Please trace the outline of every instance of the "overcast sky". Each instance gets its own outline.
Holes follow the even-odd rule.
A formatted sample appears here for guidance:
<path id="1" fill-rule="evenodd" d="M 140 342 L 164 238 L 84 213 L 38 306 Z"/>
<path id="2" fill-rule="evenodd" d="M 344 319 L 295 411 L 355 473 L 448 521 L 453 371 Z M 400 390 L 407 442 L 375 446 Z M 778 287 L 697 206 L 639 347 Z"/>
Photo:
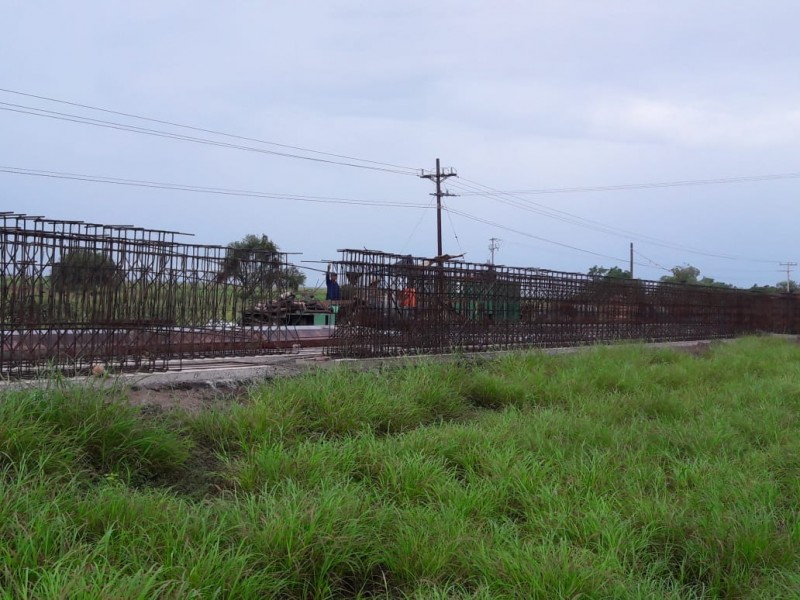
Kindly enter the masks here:
<path id="1" fill-rule="evenodd" d="M 693 264 L 707 276 L 744 286 L 782 281 L 779 261 L 800 261 L 796 233 L 800 217 L 800 178 L 702 185 L 541 194 L 469 195 L 469 190 L 543 190 L 800 173 L 800 45 L 797 34 L 800 3 L 789 0 L 472 1 L 468 0 L 210 2 L 0 1 L 0 88 L 44 96 L 253 138 L 416 169 L 432 169 L 436 157 L 457 170 L 445 205 L 463 214 L 444 214 L 444 250 L 475 262 L 487 261 L 489 238 L 501 238 L 497 263 L 584 272 L 594 264 L 627 267 L 629 242 L 635 242 L 637 277 L 657 280 L 672 265 Z M 338 248 L 368 248 L 426 256 L 436 254 L 436 212 L 430 208 L 310 203 L 284 199 L 226 196 L 82 182 L 0 173 L 1 210 L 191 232 L 196 243 L 225 244 L 249 233 L 268 234 L 283 250 L 303 252 L 302 260 L 334 259 Z M 399 174 L 165 138 L 0 110 L 0 166 L 293 195 L 318 196 L 429 206 L 434 185 L 405 168 Z M 308 157 L 350 161 L 131 119 L 0 91 L 0 109 L 15 104 Z"/>

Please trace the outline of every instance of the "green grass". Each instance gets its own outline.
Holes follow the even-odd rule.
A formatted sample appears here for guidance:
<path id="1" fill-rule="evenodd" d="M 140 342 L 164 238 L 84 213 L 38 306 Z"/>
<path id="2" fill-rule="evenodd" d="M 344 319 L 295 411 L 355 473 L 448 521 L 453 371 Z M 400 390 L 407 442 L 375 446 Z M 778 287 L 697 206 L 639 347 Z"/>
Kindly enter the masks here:
<path id="1" fill-rule="evenodd" d="M 339 369 L 253 387 L 246 399 L 194 414 L 144 415 L 125 404 L 123 391 L 60 389 L 9 393 L 0 398 L 0 597 L 5 598 L 675 598 L 797 598 L 800 589 L 800 344 L 769 338 L 752 338 L 713 346 L 703 355 L 634 346 L 598 348 L 572 355 L 516 354 L 481 364 L 438 364 L 362 373 Z M 207 468 L 215 485 L 186 485 Z"/>

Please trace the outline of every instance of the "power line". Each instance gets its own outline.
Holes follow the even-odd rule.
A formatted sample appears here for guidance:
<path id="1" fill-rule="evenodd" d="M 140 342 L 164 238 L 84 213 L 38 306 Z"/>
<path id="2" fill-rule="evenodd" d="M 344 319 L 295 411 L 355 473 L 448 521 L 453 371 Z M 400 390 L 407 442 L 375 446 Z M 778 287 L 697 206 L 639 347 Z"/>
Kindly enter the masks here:
<path id="1" fill-rule="evenodd" d="M 655 267 L 662 270 L 667 272 L 671 272 L 671 269 L 664 267 L 658 263 L 640 253 L 639 251 L 635 250 L 634 249 L 634 253 L 642 258 Z"/>
<path id="2" fill-rule="evenodd" d="M 410 175 L 416 174 L 417 169 L 409 167 L 332 153 L 223 132 L 55 98 L 0 88 L 3 92 L 166 125 L 289 149 L 380 166 L 371 166 L 274 151 L 152 129 L 16 104 L 0 102 L 0 110 L 85 124 L 166 138 L 312 161 Z M 632 236 L 646 243 L 715 258 L 774 264 L 774 260 L 754 259 L 711 253 L 689 247 L 682 246 L 605 224 L 519 198 L 516 194 L 537 194 L 610 191 L 693 185 L 703 185 L 800 178 L 800 172 L 770 175 L 632 184 L 509 191 L 500 191 L 469 180 L 463 180 L 473 185 L 454 184 L 467 191 L 462 195 L 482 195 L 537 214 L 604 233 L 624 237 Z M 13 173 L 108 183 L 132 185 L 189 191 L 235 195 L 258 195 L 264 197 L 289 198 L 291 195 L 265 196 L 260 192 L 203 188 L 153 182 L 137 182 L 133 180 L 114 180 L 81 175 L 16 169 Z M 421 205 L 401 204 L 383 204 L 384 206 L 421 207 Z M 346 199 L 342 203 L 363 203 Z M 485 190 L 475 189 L 478 185 Z M 317 201 L 309 198 L 304 201 Z M 530 205 L 539 206 L 539 210 Z"/>
<path id="3" fill-rule="evenodd" d="M 523 199 L 519 203 L 494 193 L 482 190 L 473 194 L 477 194 L 526 211 L 570 224 L 607 234 L 628 239 L 632 237 L 640 241 L 673 249 L 688 250 L 644 235 L 615 228 L 555 209 L 532 203 L 537 206 L 541 206 L 543 210 L 539 210 L 523 202 L 530 202 Z M 460 189 L 477 189 L 473 186 L 466 187 L 460 184 L 454 184 Z"/>
<path id="4" fill-rule="evenodd" d="M 244 197 L 251 197 L 306 202 L 401 208 L 430 208 L 422 204 L 396 202 L 389 202 L 335 197 L 288 194 L 224 188 L 209 187 L 172 183 L 118 178 L 52 171 L 37 170 L 6 166 L 0 166 L 0 173 L 89 182 L 177 191 Z"/>
<path id="5" fill-rule="evenodd" d="M 141 127 L 115 122 L 91 118 L 73 114 L 47 110 L 4 102 L 0 102 L 0 110 L 22 114 L 70 122 L 164 138 L 253 152 L 270 155 L 316 162 L 405 175 L 416 176 L 418 171 L 402 170 L 306 156 L 231 143 Z"/>
<path id="6" fill-rule="evenodd" d="M 492 188 L 464 179 L 468 184 L 458 182 L 452 185 L 461 190 L 473 190 L 461 193 L 464 196 L 477 195 L 496 200 L 504 204 L 567 223 L 577 225 L 601 232 L 617 235 L 615 228 L 585 218 L 524 199 L 516 200 L 512 197 L 506 197 L 493 191 Z M 626 232 L 626 237 L 637 234 Z M 623 232 L 625 230 L 617 230 Z"/>
<path id="7" fill-rule="evenodd" d="M 503 195 L 535 195 L 618 191 L 691 186 L 696 186 L 753 182 L 795 179 L 800 179 L 800 172 L 760 175 L 723 178 L 715 178 L 691 180 L 610 185 L 604 186 L 583 186 L 556 188 L 525 189 L 505 191 L 497 190 L 496 193 Z"/>
<path id="8" fill-rule="evenodd" d="M 410 234 L 408 238 L 401 248 L 400 253 L 402 255 L 406 248 L 410 243 L 414 236 L 417 230 L 421 224 L 426 214 L 422 213 L 417 221 Z M 435 199 L 431 198 L 428 203 L 426 207 L 430 209 L 433 205 L 434 200 Z"/>
<path id="9" fill-rule="evenodd" d="M 383 202 L 357 199 L 289 194 L 282 194 L 267 192 L 198 186 L 183 184 L 119 178 L 53 171 L 36 170 L 0 165 L 0 173 L 79 181 L 148 188 L 243 197 L 252 197 L 307 202 L 405 208 L 430 208 L 430 204 L 426 206 L 421 204 L 394 202 Z M 461 211 L 443 207 L 446 212 L 454 214 L 534 239 L 578 251 L 618 261 L 621 259 L 544 238 L 501 225 Z"/>
<path id="10" fill-rule="evenodd" d="M 745 270 L 739 269 L 729 270 L 727 269 L 713 268 L 714 273 L 727 273 L 741 276 L 743 275 L 758 274 L 763 275 L 765 274 L 764 270 Z M 650 263 L 653 267 L 667 272 L 672 273 L 672 269 L 668 269 L 652 259 L 635 250 L 634 253 Z"/>
<path id="11" fill-rule="evenodd" d="M 509 227 L 503 225 L 462 211 L 449 208 L 445 208 L 446 211 L 459 216 L 494 227 L 533 239 L 566 248 L 576 251 L 612 260 L 623 263 L 627 262 L 626 260 L 616 257 L 599 253 L 534 235 L 526 232 Z"/>
<path id="12" fill-rule="evenodd" d="M 459 183 L 453 184 L 463 189 L 472 189 L 472 193 L 461 193 L 465 196 L 472 195 L 479 195 L 493 199 L 511 206 L 550 218 L 610 235 L 628 239 L 632 237 L 638 241 L 648 244 L 719 259 L 764 263 L 774 264 L 774 260 L 741 257 L 708 252 L 688 246 L 684 246 L 628 230 L 608 225 L 567 212 L 536 203 L 524 198 L 519 198 L 513 194 L 500 192 L 477 182 L 462 178 L 467 184 Z"/>
<path id="13" fill-rule="evenodd" d="M 773 263 L 773 260 L 749 259 L 706 252 L 692 247 L 675 244 L 661 239 L 605 224 L 564 211 L 533 202 L 524 198 L 519 198 L 517 202 L 505 198 L 494 189 L 479 183 L 468 180 L 463 180 L 472 184 L 474 190 L 476 185 L 489 191 L 472 192 L 491 197 L 508 204 L 537 214 L 596 231 L 625 238 L 633 237 L 639 241 L 650 244 L 711 257 L 732 260 L 751 260 L 755 262 Z M 527 204 L 539 207 L 543 210 L 538 210 Z"/>
<path id="14" fill-rule="evenodd" d="M 289 149 L 349 160 L 353 160 L 381 166 L 389 167 L 411 171 L 419 171 L 415 168 L 399 165 L 328 152 L 297 146 L 219 131 L 140 115 L 132 113 L 108 109 L 91 105 L 8 89 L 0 87 L 0 92 L 42 100 L 126 117 L 195 131 L 217 135 Z"/>
<path id="15" fill-rule="evenodd" d="M 135 114 L 62 99 L 5 88 L 0 88 L 0 92 L 62 104 L 145 121 L 211 134 L 305 152 L 399 169 L 417 173 L 418 168 L 328 152 L 251 137 Z M 526 195 L 615 191 L 687 186 L 730 184 L 800 178 L 800 172 L 789 173 L 689 180 L 683 180 L 599 186 L 575 186 L 571 187 L 527 189 L 505 191 L 495 190 L 499 195 Z M 478 191 L 472 194 L 479 195 Z"/>
<path id="16" fill-rule="evenodd" d="M 515 246 L 537 250 L 541 249 L 539 247 L 528 244 L 511 240 L 506 240 L 502 240 L 505 244 Z M 625 260 L 618 258 L 608 256 L 605 258 L 610 258 L 619 262 L 623 264 L 627 264 L 627 260 Z M 648 268 L 653 268 L 648 264 L 639 262 L 635 262 L 634 264 L 641 267 Z"/>
<path id="17" fill-rule="evenodd" d="M 463 255 L 464 253 L 463 249 L 460 243 L 459 237 L 458 236 L 450 213 L 447 212 L 448 221 L 450 222 L 451 228 L 453 232 L 454 237 L 460 253 Z M 446 211 L 446 206 L 445 209 Z"/>

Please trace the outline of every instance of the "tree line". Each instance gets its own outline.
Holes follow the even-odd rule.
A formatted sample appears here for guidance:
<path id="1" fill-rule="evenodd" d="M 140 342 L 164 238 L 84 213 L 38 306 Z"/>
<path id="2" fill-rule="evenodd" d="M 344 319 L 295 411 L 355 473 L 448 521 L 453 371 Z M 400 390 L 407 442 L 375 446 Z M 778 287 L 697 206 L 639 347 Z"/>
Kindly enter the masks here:
<path id="1" fill-rule="evenodd" d="M 691 265 L 674 266 L 670 270 L 671 274 L 660 277 L 661 282 L 695 285 L 717 288 L 739 289 L 732 284 L 723 282 L 706 276 L 700 277 L 701 273 L 700 269 Z M 631 272 L 616 266 L 608 268 L 595 265 L 587 271 L 588 276 L 616 279 L 632 279 Z M 760 285 L 755 284 L 748 289 L 752 291 L 775 294 L 787 292 L 794 293 L 798 291 L 798 284 L 792 281 L 781 281 L 773 285 Z"/>

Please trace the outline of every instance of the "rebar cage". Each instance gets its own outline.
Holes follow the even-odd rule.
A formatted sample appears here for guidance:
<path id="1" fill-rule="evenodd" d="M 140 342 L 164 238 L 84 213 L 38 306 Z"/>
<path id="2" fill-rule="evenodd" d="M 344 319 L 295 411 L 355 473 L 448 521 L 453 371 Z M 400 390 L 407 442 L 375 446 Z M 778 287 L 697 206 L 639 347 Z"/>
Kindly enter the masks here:
<path id="1" fill-rule="evenodd" d="M 740 290 L 629 279 L 606 278 L 570 273 L 422 258 L 374 251 L 344 249 L 335 267 L 343 283 L 337 325 L 328 353 L 344 357 L 374 357 L 421 353 L 465 352 L 532 347 L 568 346 L 618 340 L 670 341 L 709 339 L 759 332 L 797 333 L 800 322 L 800 305 L 794 295 L 770 295 Z"/>
<path id="2" fill-rule="evenodd" d="M 290 266 L 285 253 L 182 243 L 184 234 L 170 231 L 49 219 L 12 213 L 0 213 L 0 374 L 7 377 L 26 377 L 48 369 L 75 374 L 98 368 L 120 370 L 151 370 L 180 367 L 183 359 L 283 352 L 293 346 L 293 334 L 281 314 L 262 311 L 258 322 L 243 323 L 242 312 L 272 301 L 286 291 Z"/>

